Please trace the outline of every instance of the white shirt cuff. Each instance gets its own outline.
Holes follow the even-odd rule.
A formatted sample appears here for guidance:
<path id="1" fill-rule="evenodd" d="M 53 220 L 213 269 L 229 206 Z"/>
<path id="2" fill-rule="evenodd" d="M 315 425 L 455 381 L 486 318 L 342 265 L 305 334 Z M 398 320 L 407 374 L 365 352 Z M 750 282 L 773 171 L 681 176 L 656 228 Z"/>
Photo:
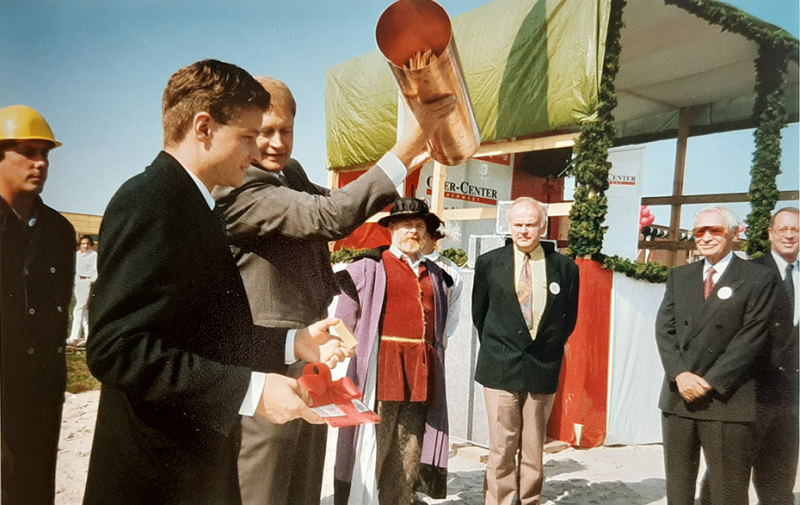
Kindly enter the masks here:
<path id="1" fill-rule="evenodd" d="M 246 395 L 239 410 L 239 415 L 252 417 L 256 413 L 257 407 L 261 398 L 265 384 L 266 378 L 266 374 L 262 372 L 257 372 L 253 371 L 251 374 L 251 378 Z"/>
<path id="2" fill-rule="evenodd" d="M 290 365 L 294 363 L 298 360 L 295 353 L 295 347 L 296 329 L 289 329 L 286 336 L 285 353 L 285 364 Z"/>
<path id="3" fill-rule="evenodd" d="M 398 157 L 393 152 L 387 152 L 379 161 L 377 164 L 390 179 L 395 186 L 398 186 L 404 182 L 408 174 L 408 169 Z"/>

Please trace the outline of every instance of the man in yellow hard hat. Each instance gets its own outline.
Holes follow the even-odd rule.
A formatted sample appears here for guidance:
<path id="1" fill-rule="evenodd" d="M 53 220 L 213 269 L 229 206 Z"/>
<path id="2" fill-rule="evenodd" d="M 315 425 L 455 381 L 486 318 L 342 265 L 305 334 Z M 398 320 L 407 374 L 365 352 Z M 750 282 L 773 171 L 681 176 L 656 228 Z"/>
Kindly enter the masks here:
<path id="1" fill-rule="evenodd" d="M 67 374 L 64 351 L 74 272 L 75 250 L 75 232 L 73 226 L 60 214 L 43 203 L 40 197 L 48 174 L 50 150 L 60 145 L 45 119 L 34 109 L 20 104 L 0 109 L 0 288 L 2 295 L 0 326 L 2 441 L 2 500 L 4 504 L 52 504 L 54 500 L 56 459 Z"/>

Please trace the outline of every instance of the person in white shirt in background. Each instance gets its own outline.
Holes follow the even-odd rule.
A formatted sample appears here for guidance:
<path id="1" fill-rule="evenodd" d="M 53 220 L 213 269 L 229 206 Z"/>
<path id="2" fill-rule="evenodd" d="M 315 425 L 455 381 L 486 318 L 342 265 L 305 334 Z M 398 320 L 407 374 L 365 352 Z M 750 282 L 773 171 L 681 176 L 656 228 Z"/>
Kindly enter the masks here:
<path id="1" fill-rule="evenodd" d="M 449 275 L 452 282 L 448 282 L 448 307 L 445 331 L 445 348 L 447 347 L 448 339 L 454 334 L 459 322 L 460 315 L 461 295 L 463 284 L 461 269 L 456 263 L 441 254 L 436 249 L 436 243 L 445 237 L 444 224 L 435 214 L 431 213 L 426 220 L 428 235 L 421 241 L 421 253 L 429 260 L 437 264 L 445 273 Z"/>
<path id="2" fill-rule="evenodd" d="M 74 293 L 75 301 L 71 333 L 67 345 L 85 345 L 86 338 L 88 338 L 88 306 L 92 287 L 97 278 L 97 254 L 92 248 L 94 242 L 90 235 L 79 235 L 79 249 L 76 253 L 76 263 Z"/>

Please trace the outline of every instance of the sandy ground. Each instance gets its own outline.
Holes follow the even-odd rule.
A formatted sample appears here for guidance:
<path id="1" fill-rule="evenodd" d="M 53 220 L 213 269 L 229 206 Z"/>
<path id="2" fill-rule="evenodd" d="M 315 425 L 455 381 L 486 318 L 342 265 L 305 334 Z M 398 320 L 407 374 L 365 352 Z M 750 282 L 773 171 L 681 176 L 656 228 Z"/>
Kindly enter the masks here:
<path id="1" fill-rule="evenodd" d="M 544 504 L 575 505 L 601 504 L 606 505 L 666 504 L 661 445 L 642 446 L 606 447 L 591 449 L 568 449 L 545 456 L 545 470 L 547 478 L 544 488 Z M 74 395 L 68 394 L 64 410 L 57 474 L 57 488 L 56 505 L 81 504 L 99 396 L 98 391 Z M 472 458 L 454 455 L 451 459 L 447 498 L 442 500 L 425 499 L 430 503 L 440 504 L 479 505 L 483 503 L 482 491 L 485 465 Z M 332 471 L 336 432 L 332 428 L 328 440 L 328 450 L 321 504 L 333 505 Z M 800 503 L 798 485 L 795 489 L 796 503 Z M 751 489 L 751 503 L 757 503 Z"/>

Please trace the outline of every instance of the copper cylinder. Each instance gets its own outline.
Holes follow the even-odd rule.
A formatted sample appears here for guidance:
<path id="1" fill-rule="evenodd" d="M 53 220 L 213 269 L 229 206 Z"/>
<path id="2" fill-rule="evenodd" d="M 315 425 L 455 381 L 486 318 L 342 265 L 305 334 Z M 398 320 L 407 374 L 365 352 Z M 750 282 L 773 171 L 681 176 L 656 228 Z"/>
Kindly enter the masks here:
<path id="1" fill-rule="evenodd" d="M 439 4 L 431 0 L 399 0 L 386 9 L 379 20 L 376 31 L 377 43 L 382 53 L 387 59 L 406 101 L 413 112 L 420 103 L 427 103 L 451 94 L 457 97 L 456 109 L 437 130 L 428 145 L 431 157 L 444 165 L 453 166 L 464 163 L 474 155 L 480 144 L 480 133 L 466 86 L 448 14 Z M 412 70 L 405 67 L 408 61 L 417 53 L 429 49 L 436 55 L 437 59 L 423 68 Z"/>

